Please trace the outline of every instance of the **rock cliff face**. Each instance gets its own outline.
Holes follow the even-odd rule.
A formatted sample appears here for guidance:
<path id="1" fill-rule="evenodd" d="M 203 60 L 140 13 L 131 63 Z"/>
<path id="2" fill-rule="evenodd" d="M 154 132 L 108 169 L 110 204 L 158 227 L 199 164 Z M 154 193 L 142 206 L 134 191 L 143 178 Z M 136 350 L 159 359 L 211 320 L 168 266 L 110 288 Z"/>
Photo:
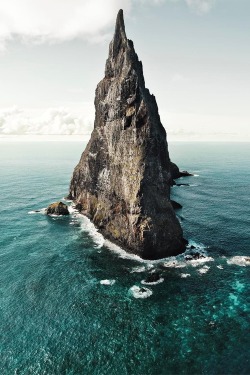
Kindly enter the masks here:
<path id="1" fill-rule="evenodd" d="M 184 251 L 185 247 L 182 230 L 170 202 L 170 188 L 172 181 L 170 170 L 170 161 L 165 131 L 161 123 L 155 98 L 145 87 L 142 65 L 135 52 L 133 44 L 126 36 L 122 10 L 120 10 L 117 17 L 114 37 L 110 44 L 104 79 L 98 85 L 96 90 L 95 103 L 96 114 L 94 128 L 91 138 L 76 167 L 71 181 L 69 197 L 74 200 L 81 212 L 90 218 L 106 237 L 119 244 L 128 251 L 147 259 L 155 259 L 175 255 Z"/>

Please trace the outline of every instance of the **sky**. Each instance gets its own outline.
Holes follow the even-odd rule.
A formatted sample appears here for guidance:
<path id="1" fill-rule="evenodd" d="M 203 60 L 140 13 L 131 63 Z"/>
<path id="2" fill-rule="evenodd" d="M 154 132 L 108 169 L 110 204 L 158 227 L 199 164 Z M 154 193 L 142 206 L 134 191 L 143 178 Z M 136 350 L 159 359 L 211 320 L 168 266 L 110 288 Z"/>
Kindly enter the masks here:
<path id="1" fill-rule="evenodd" d="M 0 137 L 27 135 L 68 135 L 67 139 L 88 137 L 93 127 L 94 117 L 94 99 L 96 84 L 103 78 L 105 64 L 108 54 L 108 46 L 113 36 L 116 16 L 120 8 L 124 9 L 124 14 L 127 37 L 133 40 L 136 52 L 143 64 L 146 85 L 156 97 L 162 122 L 167 131 L 169 141 L 250 141 L 250 28 L 249 24 L 250 0 L 9 0 L 0 2 Z"/>

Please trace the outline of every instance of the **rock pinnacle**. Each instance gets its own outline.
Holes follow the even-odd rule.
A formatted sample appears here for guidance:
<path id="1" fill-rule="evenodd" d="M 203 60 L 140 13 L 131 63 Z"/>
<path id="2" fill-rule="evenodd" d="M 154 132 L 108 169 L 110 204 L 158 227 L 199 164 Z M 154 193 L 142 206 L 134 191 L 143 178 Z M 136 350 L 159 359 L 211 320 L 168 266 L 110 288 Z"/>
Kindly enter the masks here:
<path id="1" fill-rule="evenodd" d="M 69 197 L 74 200 L 81 212 L 90 218 L 103 234 L 107 238 L 121 246 L 126 250 L 147 259 L 155 259 L 175 255 L 182 252 L 185 248 L 185 242 L 181 228 L 170 201 L 170 188 L 172 181 L 170 170 L 170 161 L 165 129 L 161 123 L 155 98 L 145 87 L 142 64 L 138 59 L 132 42 L 126 36 L 122 9 L 117 16 L 114 36 L 109 47 L 109 53 L 105 69 L 105 76 L 96 88 L 95 103 L 96 113 L 94 127 L 91 138 L 74 171 L 70 186 L 70 192 Z"/>

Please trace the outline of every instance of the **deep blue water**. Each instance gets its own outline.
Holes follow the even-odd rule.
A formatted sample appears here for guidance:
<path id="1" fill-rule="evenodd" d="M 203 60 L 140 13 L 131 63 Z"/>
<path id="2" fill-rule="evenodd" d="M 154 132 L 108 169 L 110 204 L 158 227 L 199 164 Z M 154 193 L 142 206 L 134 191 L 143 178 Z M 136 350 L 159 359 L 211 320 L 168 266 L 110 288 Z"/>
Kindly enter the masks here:
<path id="1" fill-rule="evenodd" d="M 250 144 L 235 144 L 178 143 L 169 145 L 171 157 L 181 168 L 194 172 L 198 176 L 177 180 L 191 185 L 172 188 L 172 198 L 183 204 L 183 209 L 177 212 L 182 224 L 186 238 L 204 248 L 209 257 L 206 263 L 175 261 L 175 267 L 164 267 L 164 262 L 141 262 L 110 250 L 85 219 L 75 216 L 54 218 L 28 212 L 45 207 L 66 195 L 72 172 L 84 147 L 82 143 L 52 143 L 1 143 L 0 152 L 1 219 L 0 246 L 0 374 L 39 374 L 144 375 L 197 374 L 250 374 L 250 356 L 249 315 L 250 289 L 249 285 L 250 267 L 245 257 L 250 255 L 249 239 L 250 235 L 249 199 L 250 185 Z M 148 275 L 150 267 L 161 271 L 164 281 L 157 285 L 145 286 L 153 293 L 147 298 L 136 298 L 129 288 L 142 285 L 141 281 Z M 100 284 L 105 279 L 116 281 L 113 285 Z"/>

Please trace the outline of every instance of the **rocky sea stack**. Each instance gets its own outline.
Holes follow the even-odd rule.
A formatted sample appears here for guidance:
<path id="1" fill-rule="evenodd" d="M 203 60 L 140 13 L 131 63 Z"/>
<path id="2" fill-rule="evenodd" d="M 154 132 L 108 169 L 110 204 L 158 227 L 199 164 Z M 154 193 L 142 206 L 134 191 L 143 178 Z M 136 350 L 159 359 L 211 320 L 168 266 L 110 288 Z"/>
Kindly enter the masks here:
<path id="1" fill-rule="evenodd" d="M 95 105 L 96 112 L 94 128 L 91 138 L 76 167 L 71 181 L 69 198 L 73 199 L 75 203 L 82 213 L 90 218 L 103 234 L 107 238 L 119 244 L 125 249 L 146 259 L 155 259 L 179 254 L 184 251 L 186 242 L 183 238 L 183 233 L 170 201 L 170 188 L 172 184 L 171 167 L 165 129 L 161 123 L 155 98 L 145 86 L 142 65 L 134 49 L 133 42 L 126 37 L 122 10 L 120 10 L 117 17 L 114 37 L 110 44 L 108 58 L 106 63 L 105 76 L 96 88 Z"/>
<path id="2" fill-rule="evenodd" d="M 46 214 L 49 215 L 69 215 L 69 213 L 67 205 L 61 202 L 56 202 L 49 205 L 46 210 Z"/>

